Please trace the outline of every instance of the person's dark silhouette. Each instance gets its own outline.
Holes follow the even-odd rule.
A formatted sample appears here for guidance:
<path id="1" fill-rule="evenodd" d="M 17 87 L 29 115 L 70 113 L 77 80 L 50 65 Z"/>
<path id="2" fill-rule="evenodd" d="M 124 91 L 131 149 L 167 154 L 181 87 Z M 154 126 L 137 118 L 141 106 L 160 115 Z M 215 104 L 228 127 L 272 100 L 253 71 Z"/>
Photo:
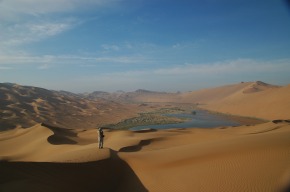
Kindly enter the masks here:
<path id="1" fill-rule="evenodd" d="M 104 136 L 103 130 L 104 129 L 100 128 L 98 130 L 98 137 L 99 149 L 103 148 L 103 144 Z"/>

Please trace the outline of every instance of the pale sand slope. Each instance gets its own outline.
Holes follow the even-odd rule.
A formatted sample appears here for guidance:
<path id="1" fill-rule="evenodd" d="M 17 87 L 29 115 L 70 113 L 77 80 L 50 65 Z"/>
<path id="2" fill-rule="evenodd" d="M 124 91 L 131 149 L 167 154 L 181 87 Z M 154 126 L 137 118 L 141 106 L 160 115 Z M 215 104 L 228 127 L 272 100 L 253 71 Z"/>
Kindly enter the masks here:
<path id="1" fill-rule="evenodd" d="M 68 137 L 58 138 L 54 139 L 53 136 L 54 132 L 47 128 L 38 124 L 30 128 L 25 129 L 19 128 L 9 131 L 4 132 L 0 132 L 0 143 L 1 145 L 0 152 L 2 160 L 15 161 L 23 161 L 46 162 L 54 161 L 63 162 L 71 161 L 76 162 L 91 161 L 109 158 L 109 154 L 108 151 L 100 151 L 98 155 L 94 154 L 96 153 L 97 144 L 95 143 L 90 144 L 81 146 L 79 145 L 53 145 L 48 142 L 51 140 L 55 143 L 57 143 L 57 140 L 61 140 L 67 143 L 77 143 L 72 141 L 74 140 L 69 140 Z"/>
<path id="2" fill-rule="evenodd" d="M 198 103 L 203 104 L 199 107 L 206 109 L 223 113 L 227 113 L 235 115 L 248 116 L 260 118 L 269 120 L 280 119 L 290 119 L 290 85 L 284 87 L 280 87 L 267 84 L 260 82 L 249 82 L 247 83 L 243 83 L 230 85 L 209 89 L 202 90 L 183 94 L 183 101 L 187 102 Z"/>
<path id="3" fill-rule="evenodd" d="M 238 191 L 278 191 L 290 185 L 290 123 L 285 121 L 277 121 L 253 126 L 227 127 L 212 129 L 186 129 L 180 130 L 176 129 L 157 131 L 151 130 L 140 132 L 105 130 L 105 149 L 97 149 L 96 136 L 96 130 L 83 131 L 75 134 L 70 130 L 62 131 L 53 129 L 55 134 L 45 126 L 37 125 L 29 129 L 18 129 L 0 133 L 0 156 L 3 160 L 0 164 L 0 191 L 144 191 L 151 191 L 155 192 L 168 191 L 223 191 L 227 192 Z M 29 164 L 22 161 L 29 161 Z"/>
<path id="4" fill-rule="evenodd" d="M 266 123 L 261 125 L 222 129 L 195 129 L 162 131 L 157 135 L 161 136 L 151 140 L 147 143 L 143 141 L 144 146 L 137 152 L 133 152 L 129 153 L 130 149 L 124 150 L 125 152 L 119 153 L 120 157 L 129 163 L 144 185 L 150 191 L 278 191 L 285 183 L 290 181 L 290 127 L 289 123 L 283 124 Z M 164 136 L 164 135 L 173 133 L 175 136 Z M 139 149 L 132 148 L 131 152 Z"/>
<path id="5" fill-rule="evenodd" d="M 128 164 L 119 158 L 115 152 L 107 148 L 99 151 L 97 140 L 97 130 L 82 131 L 78 136 L 71 130 L 63 130 L 56 128 L 51 128 L 53 131 L 46 127 L 39 124 L 25 130 L 20 128 L 4 132 L 0 132 L 0 191 L 3 192 L 41 192 L 61 192 L 65 191 L 74 192 L 117 191 L 147 191 Z"/>
<path id="6" fill-rule="evenodd" d="M 188 92 L 167 94 L 161 93 L 150 93 L 138 95 L 134 95 L 133 100 L 141 102 L 164 102 L 181 103 L 198 104 L 198 107 L 213 111 L 235 115 L 260 118 L 268 120 L 281 119 L 290 119 L 290 85 L 286 86 L 275 86 L 258 81 L 256 82 L 246 82 L 234 84 Z"/>

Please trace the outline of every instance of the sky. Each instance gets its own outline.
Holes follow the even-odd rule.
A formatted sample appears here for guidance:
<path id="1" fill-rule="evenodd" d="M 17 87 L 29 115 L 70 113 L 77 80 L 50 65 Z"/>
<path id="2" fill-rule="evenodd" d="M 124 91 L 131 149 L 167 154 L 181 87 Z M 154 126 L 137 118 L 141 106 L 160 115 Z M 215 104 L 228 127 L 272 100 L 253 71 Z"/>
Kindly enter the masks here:
<path id="1" fill-rule="evenodd" d="M 263 81 L 270 84 L 283 85 L 290 84 L 290 2 L 285 0 L 0 0 L 0 83 L 8 82 L 45 88 L 55 90 L 64 90 L 77 93 L 97 91 L 133 91 L 139 89 L 173 92 L 180 91 L 189 91 L 248 81 Z"/>

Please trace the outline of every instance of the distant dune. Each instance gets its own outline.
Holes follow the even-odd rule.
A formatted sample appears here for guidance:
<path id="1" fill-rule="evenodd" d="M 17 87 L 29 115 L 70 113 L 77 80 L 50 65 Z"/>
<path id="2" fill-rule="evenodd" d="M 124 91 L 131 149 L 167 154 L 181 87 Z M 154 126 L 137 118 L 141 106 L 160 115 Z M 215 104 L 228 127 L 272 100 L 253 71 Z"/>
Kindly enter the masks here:
<path id="1" fill-rule="evenodd" d="M 19 127 L 29 127 L 42 122 L 60 127 L 75 128 L 94 128 L 108 124 L 113 124 L 132 117 L 138 116 L 138 113 L 153 109 L 140 104 L 148 102 L 153 103 L 185 103 L 196 104 L 201 108 L 222 113 L 243 116 L 259 118 L 268 120 L 281 119 L 288 119 L 290 112 L 290 86 L 283 87 L 271 85 L 258 81 L 256 82 L 246 82 L 219 87 L 188 92 L 178 93 L 155 92 L 146 90 L 138 90 L 134 92 L 122 92 L 110 93 L 97 91 L 89 94 L 75 94 L 64 91 L 53 91 L 40 88 L 7 83 L 0 84 L 0 96 L 1 100 L 0 105 L 1 118 L 0 120 L 1 130 Z"/>
<path id="2" fill-rule="evenodd" d="M 257 82 L 241 82 L 241 83 L 206 89 L 188 92 L 178 93 L 146 92 L 142 94 L 138 93 L 129 93 L 131 100 L 138 102 L 162 102 L 185 103 L 198 104 L 198 107 L 212 111 L 234 115 L 259 118 L 268 120 L 281 119 L 290 119 L 290 85 L 284 87 L 267 84 L 258 80 Z"/>
<path id="3" fill-rule="evenodd" d="M 10 129 L 18 126 L 23 127 L 29 127 L 42 122 L 55 126 L 79 129 L 86 128 L 94 128 L 110 123 L 116 123 L 127 118 L 136 116 L 137 110 L 136 105 L 130 105 L 130 106 L 115 102 L 99 98 L 97 99 L 91 99 L 83 97 L 84 96 L 62 91 L 54 91 L 36 87 L 16 85 L 18 84 L 2 83 L 4 84 L 0 84 L 0 111 L 1 115 L 0 124 L 0 130 Z"/>
<path id="4" fill-rule="evenodd" d="M 231 87 L 225 87 L 217 88 L 215 95 L 221 95 L 227 91 L 231 90 L 231 92 L 225 96 L 221 97 L 217 99 L 209 100 L 205 101 L 202 107 L 206 109 L 223 113 L 231 114 L 235 115 L 248 116 L 270 120 L 279 119 L 289 119 L 290 109 L 290 86 L 282 87 L 270 85 L 260 82 L 255 82 L 253 83 L 243 83 L 240 85 L 234 85 Z"/>

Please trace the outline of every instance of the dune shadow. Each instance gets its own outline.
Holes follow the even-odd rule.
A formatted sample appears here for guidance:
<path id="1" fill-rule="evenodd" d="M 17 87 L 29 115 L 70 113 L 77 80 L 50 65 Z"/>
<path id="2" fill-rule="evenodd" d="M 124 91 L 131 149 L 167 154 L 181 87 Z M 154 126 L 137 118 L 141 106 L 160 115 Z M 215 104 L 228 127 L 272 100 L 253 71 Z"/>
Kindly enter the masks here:
<path id="1" fill-rule="evenodd" d="M 95 191 L 111 192 L 118 191 L 122 192 L 133 191 L 144 192 L 148 191 L 142 184 L 134 172 L 127 163 L 119 158 L 115 151 L 111 151 L 111 158 L 93 162 L 81 163 L 62 163 L 40 162 L 0 162 L 0 168 L 1 172 L 0 177 L 0 191 L 5 191 L 40 192 L 38 191 L 47 192 L 61 192 L 65 191 L 76 192 L 97 192 Z"/>
<path id="2" fill-rule="evenodd" d="M 148 129 L 134 130 L 132 131 L 135 133 L 146 133 L 155 132 L 158 130 L 156 129 L 148 128 Z"/>
<path id="3" fill-rule="evenodd" d="M 120 152 L 134 152 L 139 151 L 141 150 L 143 146 L 149 145 L 151 143 L 152 139 L 147 139 L 149 140 L 141 140 L 138 145 L 129 146 L 121 148 L 119 151 Z"/>
<path id="4" fill-rule="evenodd" d="M 42 126 L 49 128 L 54 134 L 48 137 L 47 139 L 50 144 L 58 145 L 65 144 L 77 144 L 77 142 L 70 138 L 72 138 L 77 137 L 77 133 L 74 132 L 70 129 L 62 128 L 50 125 L 46 123 L 41 123 L 41 127 Z"/>
<path id="5" fill-rule="evenodd" d="M 273 120 L 272 122 L 276 124 L 281 123 L 290 123 L 290 120 Z"/>
<path id="6" fill-rule="evenodd" d="M 285 188 L 280 191 L 281 192 L 290 192 L 290 184 L 289 182 L 288 186 L 284 187 Z"/>
<path id="7" fill-rule="evenodd" d="M 290 192 L 290 180 L 288 179 L 289 180 L 285 180 L 284 185 L 283 183 L 280 187 L 280 188 L 281 189 L 276 191 L 283 192 Z"/>
<path id="8" fill-rule="evenodd" d="M 171 129 L 167 129 L 166 131 L 170 132 L 181 133 L 186 133 L 190 132 L 189 128 L 175 128 Z"/>
<path id="9" fill-rule="evenodd" d="M 66 144 L 77 144 L 77 142 L 69 138 L 62 135 L 59 135 L 55 134 L 50 136 L 47 138 L 47 141 L 51 144 L 57 145 Z"/>

